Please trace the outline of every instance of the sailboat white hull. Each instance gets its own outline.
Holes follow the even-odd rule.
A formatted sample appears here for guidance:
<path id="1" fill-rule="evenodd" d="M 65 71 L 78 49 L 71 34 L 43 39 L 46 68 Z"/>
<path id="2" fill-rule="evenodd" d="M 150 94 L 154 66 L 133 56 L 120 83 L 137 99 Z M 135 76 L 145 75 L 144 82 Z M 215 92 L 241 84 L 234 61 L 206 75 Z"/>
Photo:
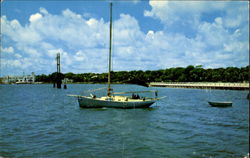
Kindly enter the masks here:
<path id="1" fill-rule="evenodd" d="M 90 97 L 80 96 L 82 97 L 78 97 L 79 106 L 83 108 L 101 108 L 105 107 L 110 108 L 147 108 L 157 101 L 153 99 L 142 101 L 144 100 L 136 101 L 131 101 L 133 100 L 125 101 L 124 100 L 118 101 L 111 100 L 97 99 L 99 98 L 95 99 Z"/>

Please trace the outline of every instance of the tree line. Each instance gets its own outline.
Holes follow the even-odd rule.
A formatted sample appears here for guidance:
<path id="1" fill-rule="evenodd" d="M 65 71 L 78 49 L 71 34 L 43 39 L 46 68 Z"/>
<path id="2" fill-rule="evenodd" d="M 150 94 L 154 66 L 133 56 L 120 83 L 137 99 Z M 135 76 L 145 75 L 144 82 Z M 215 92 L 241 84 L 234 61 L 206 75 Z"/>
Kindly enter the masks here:
<path id="1" fill-rule="evenodd" d="M 197 66 L 190 65 L 186 67 L 169 68 L 160 70 L 155 70 L 151 71 L 151 70 L 144 71 L 140 70 L 136 71 L 125 71 L 111 72 L 111 81 L 114 83 L 126 83 L 147 82 L 145 83 L 154 82 L 249 82 L 249 66 L 239 68 L 235 67 L 219 68 L 210 69 L 212 68 L 204 69 L 201 65 Z M 75 74 L 71 72 L 62 74 L 57 74 L 55 71 L 54 73 L 47 75 L 44 74 L 36 76 L 36 81 L 39 82 L 47 82 L 45 83 L 55 82 L 58 77 L 62 79 L 67 78 L 73 80 L 73 82 L 98 83 L 107 83 L 108 73 L 85 73 Z"/>

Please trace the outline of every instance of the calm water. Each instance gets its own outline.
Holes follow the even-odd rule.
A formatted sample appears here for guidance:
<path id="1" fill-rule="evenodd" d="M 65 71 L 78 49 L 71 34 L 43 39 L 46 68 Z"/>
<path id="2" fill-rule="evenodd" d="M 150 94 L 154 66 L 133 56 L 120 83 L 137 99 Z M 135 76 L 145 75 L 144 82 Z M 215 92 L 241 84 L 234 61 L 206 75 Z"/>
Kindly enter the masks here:
<path id="1" fill-rule="evenodd" d="M 133 158 L 181 158 L 186 157 L 199 158 L 203 157 L 226 158 L 241 158 L 249 153 L 249 139 L 248 135 L 249 119 L 249 103 L 246 97 L 247 91 L 204 90 L 192 89 L 153 88 L 159 90 L 159 96 L 168 96 L 151 107 L 153 108 L 145 109 L 83 109 L 79 108 L 77 100 L 71 97 L 67 97 L 66 94 L 82 94 L 83 91 L 103 87 L 104 85 L 73 84 L 68 86 L 68 90 L 60 89 L 55 89 L 50 85 L 0 85 L 0 156 L 5 157 L 69 157 L 118 158 L 126 157 Z M 233 101 L 233 107 L 225 108 L 220 108 L 210 107 L 206 101 L 209 100 L 220 100 Z M 133 85 L 114 85 L 115 91 L 142 90 L 152 89 Z M 97 96 L 105 92 L 99 91 Z"/>

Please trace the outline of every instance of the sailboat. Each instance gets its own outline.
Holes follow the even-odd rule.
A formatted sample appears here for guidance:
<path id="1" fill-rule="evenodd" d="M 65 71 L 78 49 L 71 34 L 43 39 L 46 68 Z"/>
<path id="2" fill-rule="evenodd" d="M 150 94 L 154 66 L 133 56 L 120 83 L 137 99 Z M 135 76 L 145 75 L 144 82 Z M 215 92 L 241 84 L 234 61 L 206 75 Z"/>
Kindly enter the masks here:
<path id="1" fill-rule="evenodd" d="M 105 107 L 110 108 L 147 108 L 156 102 L 156 101 L 160 99 L 156 97 L 158 96 L 158 92 L 154 90 L 146 91 L 142 91 L 122 92 L 113 92 L 113 90 L 111 87 L 111 63 L 112 43 L 112 3 L 110 3 L 110 31 L 109 36 L 110 34 L 109 51 L 109 65 L 108 78 L 108 82 L 107 95 L 102 97 L 97 97 L 91 93 L 90 96 L 72 95 L 68 95 L 70 96 L 77 97 L 79 104 L 80 107 L 85 108 L 101 108 Z M 140 93 L 154 93 L 155 97 L 153 98 L 145 97 L 141 97 L 137 94 Z M 131 94 L 131 96 L 123 96 L 120 94 Z"/>

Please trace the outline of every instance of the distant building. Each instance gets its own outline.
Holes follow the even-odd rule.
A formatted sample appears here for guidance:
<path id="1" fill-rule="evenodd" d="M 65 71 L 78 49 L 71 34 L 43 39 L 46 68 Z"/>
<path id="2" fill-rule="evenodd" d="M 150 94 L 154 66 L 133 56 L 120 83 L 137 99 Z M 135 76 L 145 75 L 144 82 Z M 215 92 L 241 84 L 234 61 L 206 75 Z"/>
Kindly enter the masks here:
<path id="1" fill-rule="evenodd" d="M 33 71 L 31 75 L 15 76 L 6 76 L 2 78 L 2 83 L 9 84 L 13 83 L 20 84 L 27 84 L 31 83 L 30 84 L 35 82 L 35 74 Z"/>

